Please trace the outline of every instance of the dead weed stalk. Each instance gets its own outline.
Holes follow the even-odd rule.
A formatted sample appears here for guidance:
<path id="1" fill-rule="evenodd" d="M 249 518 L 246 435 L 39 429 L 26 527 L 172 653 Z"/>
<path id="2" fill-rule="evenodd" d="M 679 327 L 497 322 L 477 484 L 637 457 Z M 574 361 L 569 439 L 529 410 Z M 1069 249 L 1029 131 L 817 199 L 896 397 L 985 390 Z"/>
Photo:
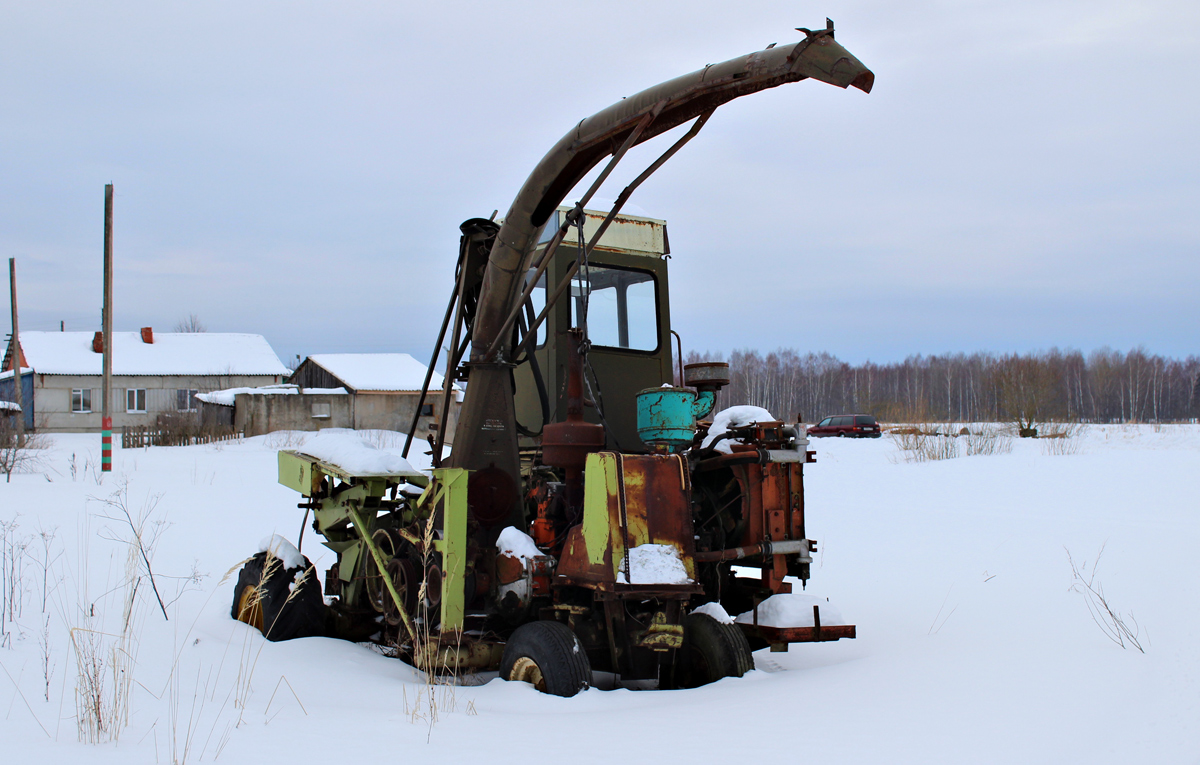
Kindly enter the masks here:
<path id="1" fill-rule="evenodd" d="M 1100 582 L 1096 580 L 1097 569 L 1105 548 L 1102 544 L 1089 573 L 1087 560 L 1077 565 L 1069 550 L 1065 548 L 1072 573 L 1073 581 L 1070 591 L 1078 593 L 1082 596 L 1093 620 L 1107 638 L 1124 649 L 1132 647 L 1144 654 L 1145 650 L 1141 644 L 1141 628 L 1132 612 L 1124 616 L 1111 605 Z"/>

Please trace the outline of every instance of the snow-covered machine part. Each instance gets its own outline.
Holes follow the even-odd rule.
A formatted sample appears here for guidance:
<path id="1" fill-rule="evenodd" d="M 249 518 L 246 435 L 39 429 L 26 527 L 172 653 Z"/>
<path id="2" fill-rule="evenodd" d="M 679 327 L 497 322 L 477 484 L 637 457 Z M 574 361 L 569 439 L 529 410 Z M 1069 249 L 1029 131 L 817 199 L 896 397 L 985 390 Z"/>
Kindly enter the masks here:
<path id="1" fill-rule="evenodd" d="M 429 672 L 496 670 L 505 680 L 526 681 L 548 693 L 570 696 L 587 687 L 594 669 L 672 689 L 694 687 L 750 671 L 753 648 L 854 637 L 852 625 L 802 626 L 735 621 L 728 615 L 780 611 L 795 582 L 807 584 L 816 543 L 806 536 L 803 467 L 815 460 L 802 429 L 756 407 L 730 407 L 706 422 L 730 376 L 722 361 L 682 365 L 682 339 L 670 327 L 667 223 L 620 213 L 633 190 L 695 136 L 719 105 L 761 90 L 806 79 L 870 91 L 874 76 L 837 42 L 830 22 L 824 30 L 802 30 L 805 39 L 712 65 L 628 97 L 577 124 L 536 166 L 505 216 L 464 221 L 454 285 L 413 419 L 421 412 L 442 350 L 450 348 L 441 385 L 444 424 L 455 383 L 468 381 L 454 434 L 438 429 L 430 440 L 431 472 L 422 475 L 407 462 L 413 431 L 400 455 L 369 447 L 351 434 L 323 434 L 279 455 L 279 481 L 304 495 L 305 520 L 338 557 L 325 576 L 324 596 L 303 588 L 305 618 L 291 621 L 287 637 L 306 635 L 323 609 L 329 635 L 387 643 L 396 655 Z M 630 148 L 690 120 L 692 127 L 617 196 L 609 211 L 591 211 L 595 194 Z M 287 612 L 288 603 L 255 604 L 254 569 L 243 569 L 233 607 L 235 617 L 259 626 L 265 613 Z M 572 207 L 561 203 L 593 168 L 612 158 Z"/>

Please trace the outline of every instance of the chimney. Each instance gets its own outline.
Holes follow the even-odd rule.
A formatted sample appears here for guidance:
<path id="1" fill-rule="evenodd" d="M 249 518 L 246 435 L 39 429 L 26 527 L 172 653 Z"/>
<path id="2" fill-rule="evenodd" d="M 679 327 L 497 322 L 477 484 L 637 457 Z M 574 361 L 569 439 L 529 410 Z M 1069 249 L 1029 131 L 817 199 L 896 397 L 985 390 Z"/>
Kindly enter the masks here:
<path id="1" fill-rule="evenodd" d="M 153 332 L 151 327 L 144 327 L 140 329 L 142 341 L 147 344 L 153 344 Z"/>
<path id="2" fill-rule="evenodd" d="M 104 353 L 103 331 L 97 331 L 94 335 L 92 343 L 92 349 L 94 353 Z"/>

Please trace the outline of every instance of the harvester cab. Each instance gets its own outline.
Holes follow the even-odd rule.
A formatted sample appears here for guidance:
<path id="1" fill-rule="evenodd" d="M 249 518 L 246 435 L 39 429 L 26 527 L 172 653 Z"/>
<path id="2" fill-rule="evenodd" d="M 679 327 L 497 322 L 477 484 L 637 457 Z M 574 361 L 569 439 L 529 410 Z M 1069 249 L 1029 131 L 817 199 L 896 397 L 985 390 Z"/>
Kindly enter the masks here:
<path id="1" fill-rule="evenodd" d="M 805 536 L 803 465 L 814 460 L 803 429 L 750 406 L 711 413 L 729 372 L 719 361 L 685 366 L 671 350 L 666 222 L 620 212 L 634 189 L 697 134 L 718 106 L 742 95 L 809 78 L 869 92 L 874 75 L 834 40 L 831 22 L 796 44 L 766 49 L 680 77 L 624 99 L 575 126 L 538 164 L 502 220 L 476 218 L 463 222 L 455 280 L 429 370 L 444 346 L 450 349 L 441 401 L 448 408 L 455 380 L 467 385 L 454 434 L 439 429 L 430 441 L 433 468 L 427 476 L 407 464 L 411 434 L 401 457 L 357 461 L 345 449 L 281 451 L 279 480 L 302 493 L 315 530 L 338 558 L 325 577 L 326 606 L 307 560 L 292 548 L 263 550 L 242 570 L 232 612 L 276 640 L 320 632 L 386 643 L 402 658 L 431 673 L 489 671 L 567 697 L 590 685 L 593 670 L 669 688 L 697 686 L 752 669 L 752 648 L 855 637 L 855 626 L 821 621 L 820 603 L 791 589 L 808 581 L 815 543 Z M 692 127 L 619 194 L 610 210 L 593 210 L 593 196 L 629 148 L 690 120 Z M 574 205 L 563 205 L 566 195 L 604 159 L 609 162 Z M 278 603 L 273 592 L 293 593 Z"/>

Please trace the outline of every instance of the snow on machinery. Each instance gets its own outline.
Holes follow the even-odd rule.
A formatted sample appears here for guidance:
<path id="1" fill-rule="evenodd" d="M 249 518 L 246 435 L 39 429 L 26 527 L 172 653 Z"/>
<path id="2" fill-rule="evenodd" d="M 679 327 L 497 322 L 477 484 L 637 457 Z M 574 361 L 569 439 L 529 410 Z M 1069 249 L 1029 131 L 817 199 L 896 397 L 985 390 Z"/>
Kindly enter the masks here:
<path id="1" fill-rule="evenodd" d="M 456 279 L 429 369 L 449 336 L 450 354 L 442 400 L 447 408 L 454 380 L 468 382 L 450 453 L 443 461 L 446 432 L 430 438 L 434 465 L 430 478 L 400 460 L 371 463 L 314 448 L 279 453 L 280 482 L 302 493 L 315 530 L 339 558 L 325 578 L 326 607 L 312 569 L 299 554 L 256 555 L 241 574 L 232 613 L 277 640 L 319 632 L 389 643 L 402 657 L 427 671 L 489 671 L 567 697 L 588 686 L 593 670 L 614 672 L 626 680 L 658 680 L 660 687 L 692 687 L 749 670 L 752 647 L 854 637 L 851 625 L 821 625 L 818 607 L 805 619 L 768 619 L 791 590 L 788 575 L 807 582 L 814 544 L 804 533 L 803 464 L 812 460 L 802 426 L 732 412 L 705 423 L 729 370 L 720 362 L 682 366 L 676 387 L 668 300 L 665 222 L 619 214 L 633 190 L 697 133 L 718 106 L 750 93 L 809 78 L 869 92 L 875 76 L 835 41 L 832 22 L 793 45 L 777 46 L 706 68 L 637 93 L 579 123 L 539 162 L 502 221 L 472 219 L 463 223 Z M 588 208 L 593 196 L 629 148 L 691 120 L 693 126 L 624 190 L 607 213 Z M 595 166 L 612 157 L 574 207 L 562 200 Z M 760 570 L 757 578 L 736 575 L 733 564 Z"/>

